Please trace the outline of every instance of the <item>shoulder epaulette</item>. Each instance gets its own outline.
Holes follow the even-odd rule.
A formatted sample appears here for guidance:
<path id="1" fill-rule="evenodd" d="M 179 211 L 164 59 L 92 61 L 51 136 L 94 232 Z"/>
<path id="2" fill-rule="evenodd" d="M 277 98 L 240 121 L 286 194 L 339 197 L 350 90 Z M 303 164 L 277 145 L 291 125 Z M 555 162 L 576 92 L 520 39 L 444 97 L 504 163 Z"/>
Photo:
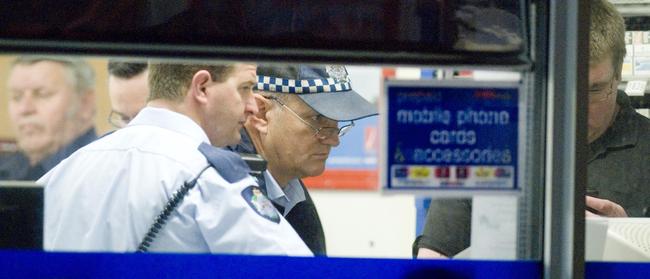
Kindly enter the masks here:
<path id="1" fill-rule="evenodd" d="M 218 148 L 206 143 L 201 143 L 198 149 L 206 158 L 212 167 L 214 167 L 223 178 L 231 184 L 247 177 L 251 170 L 242 158 L 236 153 L 224 149 Z"/>

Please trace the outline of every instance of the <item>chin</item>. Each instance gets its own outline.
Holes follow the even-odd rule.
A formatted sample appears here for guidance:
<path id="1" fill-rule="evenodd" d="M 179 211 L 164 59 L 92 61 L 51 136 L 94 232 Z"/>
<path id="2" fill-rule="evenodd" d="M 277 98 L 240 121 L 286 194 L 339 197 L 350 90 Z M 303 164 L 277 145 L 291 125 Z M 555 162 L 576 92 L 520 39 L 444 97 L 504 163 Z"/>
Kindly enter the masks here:
<path id="1" fill-rule="evenodd" d="M 306 169 L 304 171 L 305 174 L 304 177 L 312 177 L 321 175 L 324 172 L 325 168 L 324 164 L 322 165 L 317 167 Z"/>
<path id="2" fill-rule="evenodd" d="M 241 136 L 238 131 L 237 134 L 233 137 L 231 137 L 231 139 L 229 143 L 226 145 L 236 145 L 240 143 L 241 141 Z"/>
<path id="3" fill-rule="evenodd" d="M 239 133 L 236 134 L 228 136 L 224 135 L 216 137 L 214 140 L 211 137 L 210 140 L 213 146 L 222 147 L 230 146 L 239 144 L 241 138 L 239 134 Z"/>
<path id="4" fill-rule="evenodd" d="M 18 143 L 17 146 L 22 150 L 26 152 L 41 152 L 44 150 L 48 149 L 52 144 L 44 144 L 40 142 L 36 142 L 26 141 L 21 144 L 22 143 Z"/>
<path id="5" fill-rule="evenodd" d="M 595 131 L 593 132 L 588 132 L 588 137 L 587 135 L 588 141 L 590 143 L 596 140 L 602 136 L 605 132 L 606 131 Z"/>

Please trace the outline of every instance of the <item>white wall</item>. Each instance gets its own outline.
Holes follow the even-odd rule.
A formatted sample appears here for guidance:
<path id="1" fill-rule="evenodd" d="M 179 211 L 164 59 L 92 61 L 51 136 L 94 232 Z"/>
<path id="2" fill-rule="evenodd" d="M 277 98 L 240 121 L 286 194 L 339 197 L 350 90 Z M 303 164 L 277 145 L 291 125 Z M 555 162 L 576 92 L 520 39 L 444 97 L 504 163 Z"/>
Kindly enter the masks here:
<path id="1" fill-rule="evenodd" d="M 326 240 L 328 256 L 333 257 L 361 257 L 384 258 L 411 258 L 411 246 L 415 237 L 415 230 L 416 210 L 413 196 L 382 196 L 379 192 L 361 191 L 321 190 L 309 190 L 317 208 L 324 228 Z"/>

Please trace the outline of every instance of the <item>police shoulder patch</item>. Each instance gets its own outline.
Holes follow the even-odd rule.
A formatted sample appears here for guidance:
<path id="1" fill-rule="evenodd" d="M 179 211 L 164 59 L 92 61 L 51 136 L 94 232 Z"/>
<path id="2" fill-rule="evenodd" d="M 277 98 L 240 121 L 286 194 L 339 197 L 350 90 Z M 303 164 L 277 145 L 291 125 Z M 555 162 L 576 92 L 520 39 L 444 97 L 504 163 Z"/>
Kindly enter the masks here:
<path id="1" fill-rule="evenodd" d="M 262 191 L 259 187 L 255 186 L 248 186 L 240 193 L 249 206 L 259 215 L 266 219 L 276 223 L 280 223 L 280 217 L 278 212 L 271 202 Z"/>

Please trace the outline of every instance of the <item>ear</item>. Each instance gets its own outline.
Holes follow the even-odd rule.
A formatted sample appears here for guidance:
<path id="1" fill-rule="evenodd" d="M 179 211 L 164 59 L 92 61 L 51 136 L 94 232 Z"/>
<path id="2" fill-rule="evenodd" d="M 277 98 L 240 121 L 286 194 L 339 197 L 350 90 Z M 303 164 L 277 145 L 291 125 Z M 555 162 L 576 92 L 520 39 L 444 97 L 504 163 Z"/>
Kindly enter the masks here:
<path id="1" fill-rule="evenodd" d="M 205 70 L 201 70 L 196 72 L 192 78 L 189 88 L 188 87 L 187 97 L 191 98 L 199 103 L 204 105 L 208 103 L 208 98 L 207 87 L 212 80 L 211 76 L 209 72 Z"/>
<path id="2" fill-rule="evenodd" d="M 268 130 L 268 122 L 267 115 L 271 107 L 272 107 L 271 100 L 264 98 L 261 94 L 254 93 L 254 98 L 258 108 L 258 112 L 255 114 L 249 116 L 247 120 L 247 126 L 254 129 L 261 134 L 266 134 Z"/>
<path id="3" fill-rule="evenodd" d="M 80 111 L 80 116 L 83 120 L 92 121 L 93 121 L 94 117 L 95 117 L 96 109 L 95 98 L 96 98 L 94 90 L 88 90 L 88 91 L 81 94 L 79 99 L 81 108 Z"/>

